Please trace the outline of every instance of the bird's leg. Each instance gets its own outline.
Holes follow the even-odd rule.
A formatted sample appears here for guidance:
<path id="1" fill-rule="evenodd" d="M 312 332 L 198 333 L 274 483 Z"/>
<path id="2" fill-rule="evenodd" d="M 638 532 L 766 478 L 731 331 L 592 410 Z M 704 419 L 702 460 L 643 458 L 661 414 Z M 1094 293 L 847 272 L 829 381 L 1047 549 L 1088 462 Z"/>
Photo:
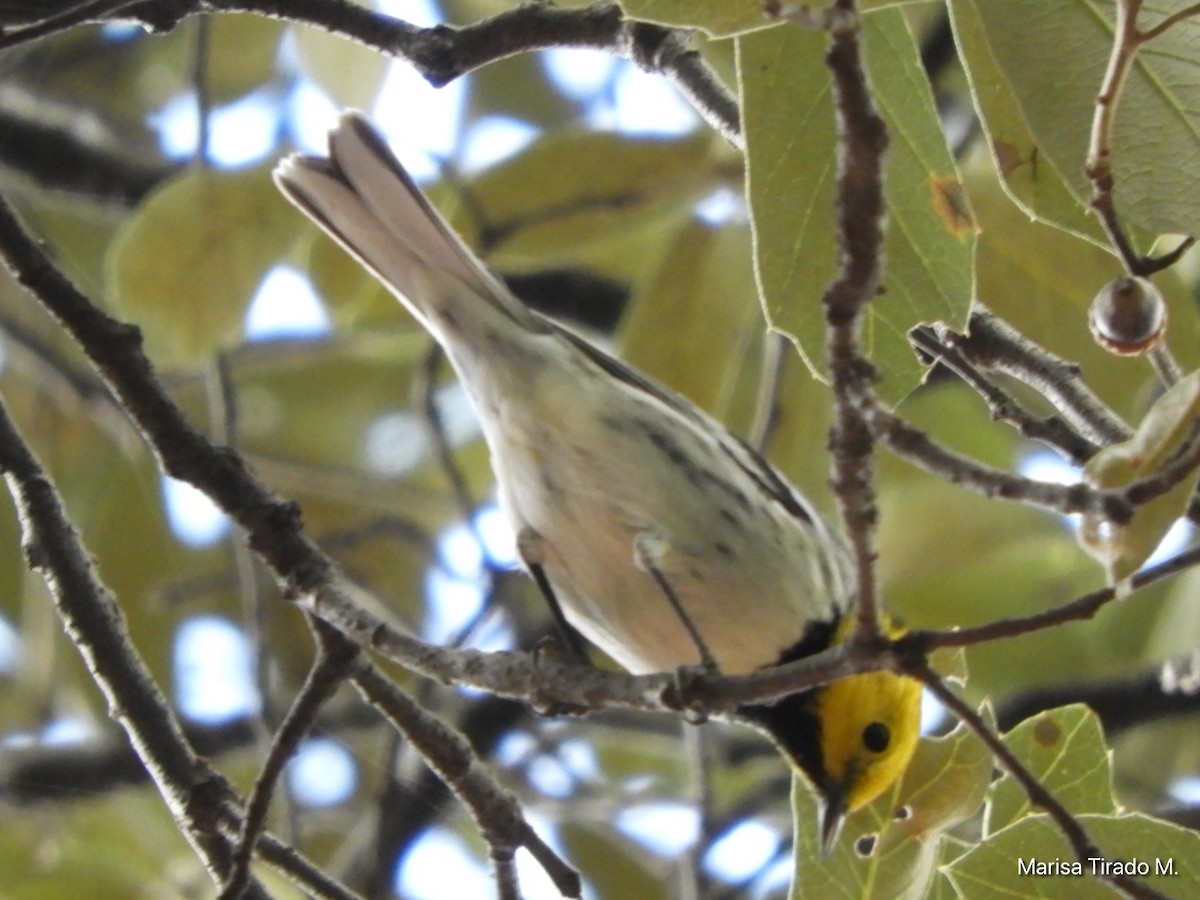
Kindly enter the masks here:
<path id="1" fill-rule="evenodd" d="M 704 674 L 720 674 L 716 661 L 695 624 L 685 610 L 674 589 L 660 567 L 659 562 L 668 549 L 667 542 L 661 534 L 653 531 L 639 533 L 634 541 L 634 557 L 638 567 L 649 573 L 671 605 L 688 634 L 699 656 L 700 666 L 679 666 L 674 673 L 676 697 L 680 708 L 689 723 L 697 725 L 706 721 L 708 716 L 703 702 L 696 699 L 698 687 L 702 687 Z"/>
<path id="2" fill-rule="evenodd" d="M 528 526 L 521 528 L 517 536 L 517 551 L 525 567 L 533 579 L 549 608 L 561 640 L 571 655 L 579 662 L 588 662 L 588 656 L 579 633 L 568 621 L 543 566 L 545 551 L 545 542 L 541 535 L 533 529 Z"/>
<path id="3" fill-rule="evenodd" d="M 719 668 L 705 641 L 692 620 L 683 607 L 675 591 L 659 566 L 659 562 L 668 549 L 666 542 L 661 534 L 651 531 L 643 531 L 636 536 L 634 542 L 634 556 L 637 566 L 651 575 L 670 604 L 683 625 L 699 655 L 700 664 L 707 672 L 718 673 Z"/>

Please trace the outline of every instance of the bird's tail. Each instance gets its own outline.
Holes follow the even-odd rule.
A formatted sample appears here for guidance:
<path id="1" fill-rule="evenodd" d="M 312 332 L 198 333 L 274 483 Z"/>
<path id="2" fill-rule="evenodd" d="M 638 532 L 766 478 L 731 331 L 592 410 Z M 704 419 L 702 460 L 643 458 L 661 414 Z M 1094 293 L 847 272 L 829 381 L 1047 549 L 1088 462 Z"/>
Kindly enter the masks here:
<path id="1" fill-rule="evenodd" d="M 346 112 L 329 136 L 329 159 L 294 154 L 284 159 L 273 173 L 282 193 L 375 274 L 445 346 L 453 345 L 458 330 L 484 324 L 480 319 L 506 318 L 527 331 L 544 332 L 548 323 L 517 300 L 448 226 L 388 148 L 382 136 L 360 113 Z M 477 308 L 463 309 L 464 304 L 472 304 Z"/>

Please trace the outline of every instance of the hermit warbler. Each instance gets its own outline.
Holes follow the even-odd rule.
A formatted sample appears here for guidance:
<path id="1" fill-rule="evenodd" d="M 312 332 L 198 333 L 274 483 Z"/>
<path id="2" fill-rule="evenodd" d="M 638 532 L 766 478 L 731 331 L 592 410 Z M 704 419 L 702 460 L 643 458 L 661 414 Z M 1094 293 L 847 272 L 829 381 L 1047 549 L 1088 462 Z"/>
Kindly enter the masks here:
<path id="1" fill-rule="evenodd" d="M 280 163 L 275 177 L 284 194 L 387 286 L 442 346 L 475 407 L 490 453 L 502 505 L 514 528 L 523 560 L 570 625 L 633 674 L 708 663 L 726 674 L 744 673 L 816 653 L 848 637 L 852 628 L 853 581 L 842 543 L 794 487 L 754 450 L 701 410 L 519 302 L 445 223 L 364 118 L 349 112 L 331 134 L 329 159 L 294 155 Z M 881 670 L 840 680 L 774 703 L 745 707 L 742 718 L 766 731 L 822 798 L 821 842 L 830 846 L 845 814 L 873 800 L 897 779 L 913 754 L 918 734 L 920 687 L 908 678 Z"/>

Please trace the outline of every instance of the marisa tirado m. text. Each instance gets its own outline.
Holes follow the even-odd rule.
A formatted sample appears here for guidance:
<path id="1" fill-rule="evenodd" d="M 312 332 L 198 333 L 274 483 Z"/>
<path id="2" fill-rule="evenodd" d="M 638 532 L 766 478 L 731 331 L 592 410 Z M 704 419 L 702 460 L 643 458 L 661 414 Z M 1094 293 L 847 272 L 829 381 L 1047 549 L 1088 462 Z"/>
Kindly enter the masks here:
<path id="1" fill-rule="evenodd" d="M 1045 860 L 1029 857 L 1017 859 L 1018 875 L 1037 877 L 1068 876 L 1173 876 L 1178 874 L 1173 858 L 1140 859 L 1135 857 L 1127 860 L 1112 860 L 1101 857 L 1091 857 L 1085 860 L 1056 858 L 1051 860 Z"/>

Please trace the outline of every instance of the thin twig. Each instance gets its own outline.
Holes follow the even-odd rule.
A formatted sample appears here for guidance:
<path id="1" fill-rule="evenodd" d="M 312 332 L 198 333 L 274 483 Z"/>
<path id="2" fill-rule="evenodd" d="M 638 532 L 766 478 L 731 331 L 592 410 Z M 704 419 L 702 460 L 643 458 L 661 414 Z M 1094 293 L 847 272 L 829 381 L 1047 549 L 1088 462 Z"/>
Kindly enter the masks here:
<path id="1" fill-rule="evenodd" d="M 980 395 L 987 405 L 994 420 L 1010 422 L 1024 438 L 1040 441 L 1058 450 L 1075 464 L 1081 466 L 1099 451 L 1100 446 L 1080 434 L 1058 415 L 1040 417 L 1028 410 L 1011 395 L 984 376 L 953 341 L 942 340 L 942 333 L 952 333 L 944 325 L 933 326 L 922 324 L 910 330 L 909 339 L 915 349 L 931 363 L 940 362 Z"/>
<path id="2" fill-rule="evenodd" d="M 270 661 L 264 652 L 267 632 L 266 623 L 267 611 L 262 592 L 259 588 L 257 571 L 253 555 L 240 536 L 231 532 L 227 541 L 233 561 L 233 576 L 241 606 L 242 620 L 252 656 L 251 665 L 261 703 L 254 716 L 261 745 L 264 750 L 269 747 L 271 740 L 269 721 L 271 716 Z M 205 369 L 204 378 L 211 433 L 219 445 L 236 447 L 238 431 L 238 409 L 228 355 L 219 352 Z"/>
<path id="3" fill-rule="evenodd" d="M 1152 28 L 1140 32 L 1140 39 L 1143 43 L 1148 42 L 1160 36 L 1168 30 L 1186 19 L 1200 15 L 1200 3 L 1197 3 L 1176 12 L 1166 17 Z"/>
<path id="4" fill-rule="evenodd" d="M 689 845 L 678 861 L 679 881 L 678 900 L 700 900 L 710 896 L 710 885 L 702 861 L 704 851 L 710 845 L 714 824 L 713 767 L 710 755 L 712 744 L 706 740 L 700 729 L 682 719 L 679 724 L 684 752 L 688 761 L 689 787 L 689 801 L 698 814 L 696 839 Z"/>
<path id="5" fill-rule="evenodd" d="M 1161 383 L 1165 388 L 1169 388 L 1180 380 L 1183 375 L 1183 370 L 1164 341 L 1159 341 L 1146 355 Z"/>
<path id="6" fill-rule="evenodd" d="M 211 164 L 211 124 L 212 100 L 208 70 L 211 30 L 211 15 L 201 13 L 197 18 L 192 65 L 192 77 L 196 100 L 197 136 L 195 151 L 195 164 L 201 168 L 208 168 Z"/>
<path id="7" fill-rule="evenodd" d="M 1115 7 L 1114 37 L 1106 70 L 1096 98 L 1084 171 L 1092 186 L 1090 204 L 1099 219 L 1112 246 L 1129 274 L 1143 277 L 1160 270 L 1178 258 L 1178 253 L 1168 254 L 1170 262 L 1138 254 L 1120 221 L 1115 202 L 1116 183 L 1113 173 L 1113 135 L 1119 102 L 1135 59 L 1143 44 L 1159 36 L 1178 23 L 1200 12 L 1200 6 L 1194 5 L 1171 14 L 1147 31 L 1141 31 L 1138 26 L 1138 17 L 1143 0 L 1117 0 Z M 1156 362 L 1161 377 L 1165 370 Z M 1164 384 L 1174 383 L 1164 377 Z"/>
<path id="8" fill-rule="evenodd" d="M 274 835 L 268 832 L 261 834 L 255 847 L 259 857 L 289 878 L 308 895 L 319 900 L 363 900 L 362 896 L 329 876 L 325 871 Z"/>
<path id="9" fill-rule="evenodd" d="M 579 875 L 556 855 L 526 822 L 516 799 L 498 785 L 462 735 L 423 709 L 388 680 L 374 666 L 365 665 L 354 677 L 354 683 L 366 700 L 376 707 L 406 738 L 463 802 L 501 863 L 506 853 L 519 846 L 526 847 L 543 868 L 564 897 L 580 897 L 582 888 Z M 507 877 L 501 865 L 498 874 Z"/>
<path id="10" fill-rule="evenodd" d="M 351 600 L 333 585 L 312 595 L 298 598 L 298 605 L 315 614 L 379 656 L 391 660 L 426 678 L 483 690 L 495 695 L 561 708 L 598 709 L 628 709 L 677 714 L 691 708 L 707 714 L 736 718 L 740 708 L 748 704 L 765 703 L 861 672 L 900 668 L 900 646 L 909 654 L 914 644 L 909 640 L 880 638 L 872 642 L 851 641 L 809 657 L 743 675 L 725 675 L 695 670 L 683 685 L 677 673 L 634 675 L 582 665 L 552 654 L 444 648 L 421 641 Z"/>
<path id="11" fill-rule="evenodd" d="M 1129 439 L 1133 430 L 1082 381 L 1078 367 L 1040 346 L 978 303 L 970 316 L 966 335 L 958 335 L 945 326 L 938 328 L 941 338 L 958 349 L 973 363 L 985 371 L 995 371 L 1010 375 L 1028 385 L 1045 397 L 1064 418 L 1086 438 L 1102 447 Z"/>
<path id="12" fill-rule="evenodd" d="M 886 205 L 883 188 L 883 163 L 888 143 L 887 127 L 875 109 L 862 61 L 861 28 L 854 0 L 837 0 L 823 15 L 822 25 L 831 36 L 825 60 L 831 75 L 838 143 L 837 200 L 838 243 L 840 248 L 839 272 L 821 297 L 826 323 L 826 351 L 834 398 L 834 420 L 829 437 L 833 466 L 832 483 L 855 566 L 857 585 L 855 611 L 858 621 L 856 640 L 874 640 L 879 633 L 874 537 L 877 518 L 873 467 L 874 435 L 864 412 L 872 405 L 875 371 L 861 351 L 859 342 L 863 313 L 881 287 Z M 813 15 L 802 6 L 801 18 Z"/>
<path id="13" fill-rule="evenodd" d="M 1004 499 L 1064 514 L 1091 512 L 1111 521 L 1127 522 L 1134 512 L 1124 497 L 1114 492 L 1099 491 L 1082 482 L 1065 485 L 1039 481 L 994 468 L 943 446 L 928 435 L 881 406 L 877 406 L 871 411 L 870 422 L 878 439 L 895 454 L 951 483 L 956 484 L 987 497 Z"/>
<path id="14" fill-rule="evenodd" d="M 939 647 L 962 647 L 1015 637 L 1072 622 L 1090 619 L 1104 606 L 1135 591 L 1177 574 L 1200 563 L 1200 546 L 1190 548 L 1159 564 L 1143 568 L 1120 584 L 1097 589 L 1061 605 L 1030 615 L 999 620 L 979 626 L 960 628 L 950 631 L 911 631 L 898 640 L 900 644 L 912 643 L 917 653 L 927 653 Z"/>
<path id="15" fill-rule="evenodd" d="M 879 440 L 899 456 L 939 477 L 988 497 L 1004 499 L 1069 515 L 1079 513 L 1118 524 L 1128 523 L 1138 507 L 1169 492 L 1191 474 L 1200 462 L 1200 426 L 1195 426 L 1177 451 L 1157 470 L 1120 488 L 1095 488 L 1082 481 L 1066 485 L 1039 481 L 999 470 L 948 449 L 880 405 L 870 413 L 870 422 Z M 1189 508 L 1189 519 L 1194 512 Z"/>
<path id="16" fill-rule="evenodd" d="M 311 666 L 307 677 L 278 729 L 265 757 L 248 799 L 229 873 L 220 894 L 221 900 L 237 900 L 242 897 L 249 877 L 251 860 L 261 831 L 264 827 L 272 796 L 286 764 L 291 759 L 300 743 L 313 727 L 321 707 L 350 675 L 354 667 L 361 662 L 361 651 L 358 646 L 346 640 L 326 623 L 316 619 L 309 620 L 318 644 L 318 652 Z"/>
<path id="17" fill-rule="evenodd" d="M 1121 489 L 1129 502 L 1136 506 L 1145 504 L 1167 493 L 1190 476 L 1200 462 L 1200 419 L 1192 422 L 1189 432 L 1180 445 L 1171 453 L 1158 470 L 1140 478 Z"/>
<path id="18" fill-rule="evenodd" d="M 110 715 L 125 730 L 180 829 L 218 880 L 230 870 L 231 845 L 218 826 L 224 799 L 233 795 L 227 783 L 194 752 L 169 704 L 130 640 L 125 621 L 113 595 L 101 584 L 90 557 L 68 519 L 62 501 L 45 472 L 18 434 L 4 406 L 0 403 L 0 466 L 19 512 L 27 564 L 44 575 L 65 631 L 88 665 L 92 677 L 107 699 Z M 261 884 L 251 881 L 247 896 L 267 898 Z"/>
<path id="19" fill-rule="evenodd" d="M 1158 256 L 1144 260 L 1142 276 L 1146 277 L 1175 265 L 1182 257 L 1196 242 L 1196 238 L 1188 236 L 1183 238 L 1177 246 L 1171 250 Z"/>
<path id="20" fill-rule="evenodd" d="M 422 412 L 420 418 L 426 435 L 433 447 L 438 466 L 449 482 L 452 495 L 458 508 L 459 514 L 482 546 L 482 542 L 475 524 L 475 513 L 477 506 L 455 454 L 437 402 L 437 376 L 444 354 L 439 344 L 432 343 L 419 368 L 415 370 L 410 389 L 411 405 Z"/>
<path id="21" fill-rule="evenodd" d="M 1118 220 L 1113 196 L 1115 184 L 1112 172 L 1111 136 L 1119 100 L 1129 68 L 1138 51 L 1136 17 L 1141 0 L 1117 0 L 1113 43 L 1105 74 L 1096 100 L 1085 167 L 1085 172 L 1092 185 L 1091 203 L 1114 249 L 1130 274 L 1141 274 L 1138 255 Z"/>
<path id="22" fill-rule="evenodd" d="M 670 80 L 708 123 L 732 144 L 741 147 L 740 120 L 736 99 L 698 52 L 691 48 L 688 32 L 626 19 L 617 3 L 601 2 L 578 8 L 560 8 L 548 3 L 527 3 L 468 26 L 422 28 L 349 4 L 315 0 L 207 0 L 206 9 L 256 13 L 315 25 L 406 60 L 430 83 L 438 88 L 476 69 L 513 55 L 560 47 L 586 48 L 609 52 Z"/>
<path id="23" fill-rule="evenodd" d="M 129 8 L 141 4 L 144 0 L 85 0 L 56 11 L 45 17 L 20 26 L 0 30 L 0 50 L 39 39 L 55 33 L 66 31 L 83 24 L 114 18 Z"/>
<path id="24" fill-rule="evenodd" d="M 497 900 L 521 900 L 521 895 L 515 861 L 515 849 L 512 845 L 503 844 L 489 840 L 489 858 L 492 863 L 492 873 L 496 888 Z"/>

